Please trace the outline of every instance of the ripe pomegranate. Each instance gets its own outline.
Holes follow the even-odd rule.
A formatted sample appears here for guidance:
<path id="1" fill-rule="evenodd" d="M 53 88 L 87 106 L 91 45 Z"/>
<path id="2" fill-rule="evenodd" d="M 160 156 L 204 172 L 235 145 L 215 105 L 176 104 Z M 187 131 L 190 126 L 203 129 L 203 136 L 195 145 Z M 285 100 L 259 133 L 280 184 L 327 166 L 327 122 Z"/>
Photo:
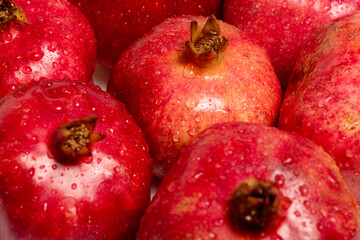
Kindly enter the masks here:
<path id="1" fill-rule="evenodd" d="M 351 14 L 360 11 L 360 0 L 224 0 L 223 15 L 224 21 L 231 23 L 250 35 L 253 40 L 267 50 L 275 70 L 284 90 L 289 80 L 292 71 L 299 53 L 307 42 L 314 31 L 318 27 L 332 19 Z"/>
<path id="2" fill-rule="evenodd" d="M 33 0 L 29 1 L 23 0 L 17 0 L 14 2 L 11 0 L 1 0 L 0 5 L 0 97 L 1 98 L 23 84 L 45 78 L 50 79 L 61 79 L 66 78 L 90 81 L 95 68 L 96 54 L 96 42 L 94 32 L 86 18 L 74 7 L 65 0 Z"/>
<path id="3" fill-rule="evenodd" d="M 105 240 L 132 239 L 136 232 L 140 218 L 148 203 L 150 196 L 151 171 L 152 165 L 143 133 L 123 105 L 92 83 L 63 80 L 41 80 L 17 89 L 0 101 L 0 207 L 1 211 L 0 216 L 0 232 L 10 235 L 7 239 L 24 240 L 44 239 L 51 240 L 77 239 L 101 239 Z"/>
<path id="4" fill-rule="evenodd" d="M 118 59 L 121 54 L 129 45 L 149 31 L 155 26 L 163 21 L 168 17 L 185 14 L 200 15 L 208 16 L 212 13 L 219 17 L 221 12 L 221 0 L 174 0 L 170 1 L 164 0 L 149 1 L 145 0 L 130 1 L 116 0 L 68 0 L 76 6 L 87 16 L 95 30 L 96 35 L 98 42 L 98 62 L 110 69 Z"/>
<path id="5" fill-rule="evenodd" d="M 302 136 L 259 124 L 230 122 L 214 125 L 201 133 L 184 151 L 165 177 L 141 221 L 137 240 L 158 239 L 212 239 L 225 240 L 261 239 L 272 240 L 341 240 L 360 239 L 360 232 L 359 228 L 360 214 L 358 207 L 345 184 L 333 159 L 320 147 Z"/>
<path id="6" fill-rule="evenodd" d="M 144 131 L 150 146 L 150 153 L 154 159 L 154 174 L 162 178 L 185 146 L 189 144 L 200 131 L 216 122 L 231 121 L 235 120 L 262 123 L 268 125 L 275 125 L 282 93 L 280 84 L 274 72 L 269 59 L 265 51 L 253 42 L 242 32 L 235 27 L 217 20 L 214 16 L 208 18 L 188 16 L 170 18 L 153 29 L 151 33 L 140 39 L 126 50 L 114 67 L 108 87 L 108 91 L 124 102 Z"/>
<path id="7" fill-rule="evenodd" d="M 360 14 L 355 14 L 328 23 L 319 28 L 310 40 L 307 46 L 302 52 L 298 60 L 284 98 L 279 121 L 280 128 L 297 132 L 307 137 L 325 149 L 336 161 L 345 180 L 358 203 L 360 203 L 360 150 L 358 146 L 360 139 L 359 131 L 360 127 L 360 86 L 358 80 L 360 76 L 360 44 Z"/>

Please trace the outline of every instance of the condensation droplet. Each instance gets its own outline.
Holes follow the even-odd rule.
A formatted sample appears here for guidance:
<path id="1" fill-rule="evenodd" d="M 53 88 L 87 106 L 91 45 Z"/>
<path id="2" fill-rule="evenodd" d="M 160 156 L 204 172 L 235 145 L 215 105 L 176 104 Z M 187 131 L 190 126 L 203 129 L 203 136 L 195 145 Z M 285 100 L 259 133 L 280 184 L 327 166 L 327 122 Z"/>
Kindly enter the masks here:
<path id="1" fill-rule="evenodd" d="M 196 71 L 196 66 L 194 64 L 190 63 L 186 65 L 183 71 L 183 77 L 189 79 L 195 78 L 197 74 Z"/>
<path id="2" fill-rule="evenodd" d="M 186 102 L 185 104 L 186 108 L 191 109 L 192 109 L 198 106 L 199 102 L 199 100 L 195 98 L 189 98 Z"/>

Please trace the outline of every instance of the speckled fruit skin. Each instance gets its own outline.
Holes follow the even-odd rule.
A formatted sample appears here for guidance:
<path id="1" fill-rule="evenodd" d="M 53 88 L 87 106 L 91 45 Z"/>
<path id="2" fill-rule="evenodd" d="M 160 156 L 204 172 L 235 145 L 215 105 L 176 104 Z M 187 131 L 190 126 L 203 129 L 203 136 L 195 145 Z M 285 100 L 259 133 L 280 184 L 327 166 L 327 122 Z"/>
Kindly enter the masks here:
<path id="1" fill-rule="evenodd" d="M 108 91 L 124 102 L 144 131 L 150 147 L 150 153 L 154 159 L 154 175 L 163 176 L 177 158 L 182 149 L 191 142 L 200 131 L 213 124 L 219 122 L 236 120 L 274 125 L 276 121 L 282 93 L 280 84 L 274 72 L 269 59 L 265 51 L 251 41 L 248 37 L 235 27 L 219 21 L 222 35 L 229 39 L 229 45 L 226 49 L 222 60 L 205 67 L 199 67 L 192 62 L 184 59 L 185 41 L 189 39 L 191 21 L 196 19 L 201 27 L 205 24 L 206 17 L 181 16 L 169 19 L 159 25 L 149 34 L 139 40 L 126 50 L 113 69 L 108 87 Z"/>
<path id="2" fill-rule="evenodd" d="M 85 16 L 65 0 L 50 0 L 46 1 L 42 0 L 15 0 L 15 4 L 23 9 L 29 22 L 29 26 L 22 23 L 13 23 L 6 27 L 0 30 L 0 99 L 21 85 L 33 81 L 45 78 L 50 79 L 60 79 L 67 78 L 75 80 L 79 80 L 90 81 L 95 68 L 96 56 L 96 42 L 94 32 Z"/>
<path id="3" fill-rule="evenodd" d="M 284 90 L 287 85 L 292 71 L 299 53 L 317 27 L 333 19 L 360 11 L 360 0 L 254 0 L 224 0 L 223 15 L 223 20 L 238 27 L 250 35 L 253 40 L 267 50 L 275 70 Z"/>
<path id="4" fill-rule="evenodd" d="M 344 182 L 334 161 L 322 148 L 302 136 L 259 124 L 234 122 L 217 124 L 203 131 L 184 151 L 165 177 L 141 221 L 137 240 L 170 239 L 207 239 L 230 240 L 234 239 L 293 240 L 316 240 L 324 239 L 329 240 L 360 239 L 358 227 L 359 219 L 359 210 L 356 204 Z M 279 192 L 279 211 L 272 224 L 266 231 L 251 235 L 245 231 L 241 233 L 234 230 L 230 224 L 228 216 L 228 201 L 239 184 L 250 177 L 273 182 Z"/>
<path id="5" fill-rule="evenodd" d="M 51 81 L 45 80 L 31 83 L 11 93 L 0 101 L 0 202 L 4 207 L 9 226 L 1 225 L 0 232 L 7 232 L 17 240 L 60 240 L 79 239 L 84 240 L 97 239 L 105 240 L 132 239 L 136 232 L 140 219 L 150 198 L 151 162 L 143 133 L 123 105 L 92 83 L 62 80 Z M 77 163 L 65 165 L 57 161 L 51 150 L 50 139 L 55 129 L 69 121 L 86 117 L 94 114 L 98 116 L 94 132 L 105 134 L 105 138 L 91 145 L 92 157 L 82 157 Z M 0 221 L 5 217 L 2 211 Z"/>
<path id="6" fill-rule="evenodd" d="M 297 132 L 311 139 L 326 150 L 336 161 L 344 178 L 358 203 L 360 203 L 360 153 L 359 144 L 360 138 L 359 134 L 360 108 L 360 86 L 358 80 L 360 76 L 360 14 L 356 14 L 326 24 L 317 30 L 307 46 L 301 54 L 297 63 L 282 105 L 279 123 L 280 128 Z"/>
<path id="7" fill-rule="evenodd" d="M 219 17 L 221 13 L 221 0 L 174 0 L 170 1 L 166 0 L 158 0 L 154 1 L 142 0 L 131 1 L 117 0 L 68 0 L 76 6 L 87 16 L 95 30 L 98 43 L 98 62 L 106 67 L 111 68 L 118 59 L 123 51 L 132 43 L 149 31 L 155 26 L 163 21 L 168 17 L 179 15 L 187 14 L 208 16 L 212 13 Z"/>

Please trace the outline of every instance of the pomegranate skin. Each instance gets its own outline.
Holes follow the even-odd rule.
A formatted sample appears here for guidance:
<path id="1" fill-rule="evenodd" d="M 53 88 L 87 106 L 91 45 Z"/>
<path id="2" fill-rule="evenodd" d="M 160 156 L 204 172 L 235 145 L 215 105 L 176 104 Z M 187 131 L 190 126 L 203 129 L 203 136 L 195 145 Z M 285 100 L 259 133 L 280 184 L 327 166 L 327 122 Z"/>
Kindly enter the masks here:
<path id="1" fill-rule="evenodd" d="M 33 0 L 29 1 L 23 0 L 16 0 L 15 4 L 23 9 L 29 22 L 28 25 L 21 23 L 12 23 L 0 30 L 0 99 L 4 96 L 21 85 L 42 79 L 62 79 L 66 78 L 76 80 L 91 81 L 95 67 L 96 57 L 96 42 L 94 32 L 85 16 L 76 8 L 64 0 Z"/>
<path id="2" fill-rule="evenodd" d="M 330 20 L 360 11 L 360 0 L 259 0 L 225 0 L 223 10 L 223 20 L 238 27 L 245 32 L 249 34 L 252 39 L 267 50 L 275 70 L 283 88 L 285 90 L 299 54 L 301 50 L 306 44 L 315 29 Z"/>
<path id="3" fill-rule="evenodd" d="M 207 66 L 200 66 L 184 57 L 185 43 L 189 38 L 190 22 L 195 19 L 202 28 L 205 23 L 206 17 L 182 16 L 168 19 L 153 29 L 151 33 L 140 39 L 127 49 L 116 64 L 113 69 L 108 87 L 108 91 L 124 102 L 145 133 L 150 147 L 150 153 L 154 160 L 154 174 L 163 177 L 184 147 L 189 144 L 200 131 L 217 122 L 230 121 L 240 121 L 255 122 L 271 125 L 275 125 L 282 94 L 280 84 L 274 72 L 266 52 L 251 41 L 248 37 L 235 27 L 220 21 L 220 34 L 229 39 L 229 44 L 220 59 Z"/>
<path id="4" fill-rule="evenodd" d="M 259 124 L 228 122 L 229 123 L 216 124 L 202 132 L 184 151 L 165 177 L 152 201 L 149 205 L 141 222 L 137 240 L 168 239 L 217 239 L 238 240 L 253 239 L 272 240 L 276 239 L 297 240 L 331 240 L 360 239 L 358 225 L 360 220 L 358 207 L 341 177 L 338 169 L 333 159 L 318 146 L 302 136 Z M 235 231 L 228 218 L 231 210 L 228 203 L 234 191 L 243 181 L 252 177 L 272 182 L 278 191 L 279 205 L 278 211 L 272 223 L 264 231 L 260 230 L 254 233 Z"/>
<path id="5" fill-rule="evenodd" d="M 0 233 L 7 232 L 10 240 L 31 240 L 98 239 L 104 240 L 133 239 L 141 217 L 150 199 L 150 189 L 152 162 L 149 156 L 148 148 L 141 130 L 122 104 L 92 83 L 63 80 L 42 80 L 27 85 L 14 91 L 0 101 L 0 207 L 4 207 L 0 214 L 0 220 L 9 224 L 0 226 Z M 57 128 L 70 121 L 81 119 L 95 114 L 99 116 L 93 132 L 106 135 L 103 139 L 90 145 L 91 157 L 85 156 L 72 163 L 64 163 L 55 157 L 52 150 L 52 135 Z"/>
<path id="6" fill-rule="evenodd" d="M 316 31 L 306 48 L 302 51 L 296 65 L 282 104 L 279 122 L 280 128 L 296 132 L 305 136 L 324 148 L 336 161 L 345 180 L 358 203 L 360 203 L 360 154 L 359 143 L 360 139 L 359 132 L 360 111 L 359 102 L 360 88 L 358 80 L 360 76 L 359 45 L 360 14 L 355 14 L 325 24 Z"/>
<path id="7" fill-rule="evenodd" d="M 77 7 L 88 17 L 95 31 L 98 42 L 98 62 L 110 69 L 118 59 L 123 51 L 132 43 L 149 31 L 155 26 L 163 21 L 168 17 L 186 14 L 209 16 L 210 14 L 214 14 L 219 17 L 221 13 L 221 0 L 174 0 L 170 1 L 164 0 L 151 1 L 143 0 L 132 1 L 114 0 L 69 0 Z"/>

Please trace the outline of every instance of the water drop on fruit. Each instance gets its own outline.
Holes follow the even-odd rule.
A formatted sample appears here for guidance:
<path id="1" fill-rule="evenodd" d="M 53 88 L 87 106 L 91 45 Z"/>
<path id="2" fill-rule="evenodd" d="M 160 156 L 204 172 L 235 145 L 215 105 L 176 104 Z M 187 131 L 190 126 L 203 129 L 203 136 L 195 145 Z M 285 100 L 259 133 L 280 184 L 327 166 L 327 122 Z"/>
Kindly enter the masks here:
<path id="1" fill-rule="evenodd" d="M 283 186 L 285 181 L 285 177 L 283 175 L 279 174 L 275 176 L 275 183 L 278 187 L 282 187 Z"/>
<path id="2" fill-rule="evenodd" d="M 190 63 L 186 65 L 183 71 L 183 77 L 186 78 L 190 79 L 195 78 L 197 74 L 196 71 L 196 66 L 194 64 Z"/>
<path id="3" fill-rule="evenodd" d="M 302 196 L 307 196 L 309 191 L 307 187 L 303 185 L 299 187 L 300 192 Z"/>
<path id="4" fill-rule="evenodd" d="M 199 102 L 199 100 L 195 98 L 190 98 L 186 101 L 185 105 L 188 109 L 192 109 L 198 106 Z"/>
<path id="5" fill-rule="evenodd" d="M 71 186 L 71 189 L 76 190 L 77 186 L 74 182 Z"/>
<path id="6" fill-rule="evenodd" d="M 22 70 L 23 73 L 26 74 L 30 74 L 32 72 L 32 68 L 29 66 L 25 66 Z"/>
<path id="7" fill-rule="evenodd" d="M 170 192 L 174 192 L 176 190 L 177 186 L 176 187 L 176 182 L 171 182 L 167 187 L 167 191 Z"/>
<path id="8" fill-rule="evenodd" d="M 174 135 L 172 139 L 176 144 L 177 141 L 178 143 L 180 139 L 179 135 Z"/>

